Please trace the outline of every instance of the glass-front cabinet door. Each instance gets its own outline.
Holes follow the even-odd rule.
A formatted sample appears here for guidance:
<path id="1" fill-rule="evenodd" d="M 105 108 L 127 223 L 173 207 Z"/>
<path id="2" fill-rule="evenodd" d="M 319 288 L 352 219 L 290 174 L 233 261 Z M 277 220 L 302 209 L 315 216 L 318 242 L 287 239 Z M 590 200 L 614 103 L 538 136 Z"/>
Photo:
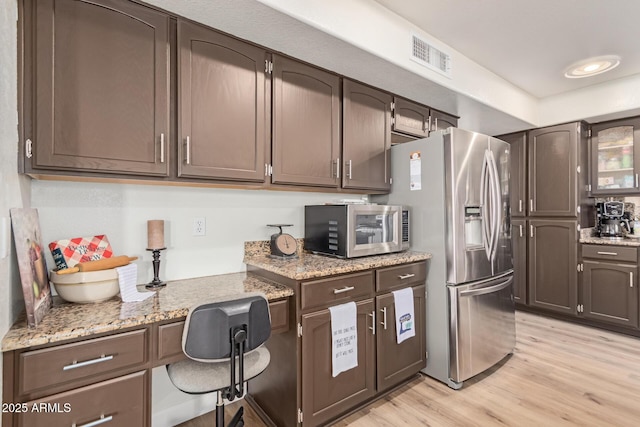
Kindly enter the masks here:
<path id="1" fill-rule="evenodd" d="M 592 160 L 591 189 L 593 194 L 603 194 L 640 193 L 639 175 L 640 171 L 640 117 L 629 119 L 619 120 L 592 125 L 591 136 Z"/>

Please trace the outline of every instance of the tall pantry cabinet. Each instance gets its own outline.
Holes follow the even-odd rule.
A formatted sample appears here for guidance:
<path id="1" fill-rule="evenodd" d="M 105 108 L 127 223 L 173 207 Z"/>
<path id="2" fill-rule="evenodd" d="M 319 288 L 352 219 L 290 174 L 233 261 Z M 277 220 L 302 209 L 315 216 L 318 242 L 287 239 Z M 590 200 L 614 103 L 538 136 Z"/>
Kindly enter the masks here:
<path id="1" fill-rule="evenodd" d="M 577 122 L 501 136 L 499 138 L 511 144 L 511 207 L 512 221 L 511 225 L 514 265 L 514 296 L 517 303 L 555 312 L 577 315 L 578 289 L 578 278 L 577 273 L 579 232 L 581 227 L 588 226 L 591 219 L 586 190 L 588 156 L 586 123 Z"/>

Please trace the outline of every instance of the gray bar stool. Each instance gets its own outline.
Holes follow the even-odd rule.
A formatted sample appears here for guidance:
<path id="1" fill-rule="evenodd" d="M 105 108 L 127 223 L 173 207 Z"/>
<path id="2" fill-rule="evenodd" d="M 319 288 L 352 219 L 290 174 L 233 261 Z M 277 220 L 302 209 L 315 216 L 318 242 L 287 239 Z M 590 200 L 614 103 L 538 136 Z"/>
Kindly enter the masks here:
<path id="1" fill-rule="evenodd" d="M 224 399 L 231 401 L 244 395 L 244 382 L 260 374 L 270 363 L 270 353 L 262 344 L 269 338 L 271 329 L 268 302 L 262 294 L 244 294 L 239 297 L 211 302 L 191 308 L 185 322 L 182 339 L 183 352 L 189 359 L 167 365 L 168 376 L 178 389 L 189 394 L 201 394 L 217 391 L 216 418 L 216 427 L 224 427 Z M 244 426 L 242 406 L 230 422 L 229 427 L 240 427 Z"/>

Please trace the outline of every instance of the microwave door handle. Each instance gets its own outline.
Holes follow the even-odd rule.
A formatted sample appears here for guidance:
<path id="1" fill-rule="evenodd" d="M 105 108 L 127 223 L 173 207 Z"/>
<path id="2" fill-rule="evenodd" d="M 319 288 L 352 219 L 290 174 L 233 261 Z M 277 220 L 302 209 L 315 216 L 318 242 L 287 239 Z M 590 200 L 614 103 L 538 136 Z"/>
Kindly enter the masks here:
<path id="1" fill-rule="evenodd" d="M 482 212 L 482 227 L 483 241 L 486 255 L 490 260 L 489 241 L 489 227 L 488 196 L 487 173 L 488 173 L 487 166 L 487 156 L 485 151 L 481 172 L 480 189 L 480 193 Z"/>

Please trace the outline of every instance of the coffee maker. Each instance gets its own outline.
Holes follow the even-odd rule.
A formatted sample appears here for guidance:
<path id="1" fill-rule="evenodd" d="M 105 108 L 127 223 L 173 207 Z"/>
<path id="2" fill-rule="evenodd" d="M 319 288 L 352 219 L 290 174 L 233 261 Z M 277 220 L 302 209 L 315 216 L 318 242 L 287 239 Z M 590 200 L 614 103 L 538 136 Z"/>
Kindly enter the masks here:
<path id="1" fill-rule="evenodd" d="M 624 210 L 624 202 L 608 201 L 596 203 L 596 235 L 601 238 L 618 239 L 622 239 L 627 233 L 633 233 L 631 217 L 631 213 Z"/>

